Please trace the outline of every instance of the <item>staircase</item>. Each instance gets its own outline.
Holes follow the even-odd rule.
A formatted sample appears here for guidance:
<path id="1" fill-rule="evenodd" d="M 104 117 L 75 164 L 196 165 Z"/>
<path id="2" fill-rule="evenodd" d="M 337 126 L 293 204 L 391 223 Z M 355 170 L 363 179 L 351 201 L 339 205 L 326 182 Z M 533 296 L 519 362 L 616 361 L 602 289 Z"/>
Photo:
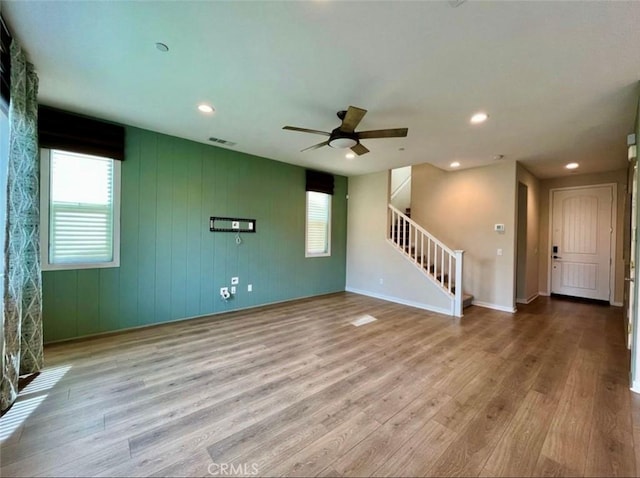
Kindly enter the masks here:
<path id="1" fill-rule="evenodd" d="M 473 296 L 463 293 L 462 282 L 463 250 L 452 250 L 432 235 L 410 218 L 410 209 L 406 209 L 407 215 L 390 204 L 388 207 L 390 230 L 388 241 L 411 262 L 424 273 L 426 277 L 439 287 L 441 291 L 451 299 L 451 315 L 461 318 L 463 309 L 471 304 Z"/>

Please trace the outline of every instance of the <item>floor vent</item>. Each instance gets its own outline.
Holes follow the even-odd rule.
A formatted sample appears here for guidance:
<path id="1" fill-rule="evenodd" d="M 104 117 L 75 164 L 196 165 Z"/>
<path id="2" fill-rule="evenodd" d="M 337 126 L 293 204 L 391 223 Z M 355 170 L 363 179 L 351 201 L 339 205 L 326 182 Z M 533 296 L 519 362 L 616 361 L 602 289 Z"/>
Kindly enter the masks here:
<path id="1" fill-rule="evenodd" d="M 377 320 L 376 318 L 369 315 L 364 315 L 349 323 L 357 327 L 369 323 L 373 322 Z"/>

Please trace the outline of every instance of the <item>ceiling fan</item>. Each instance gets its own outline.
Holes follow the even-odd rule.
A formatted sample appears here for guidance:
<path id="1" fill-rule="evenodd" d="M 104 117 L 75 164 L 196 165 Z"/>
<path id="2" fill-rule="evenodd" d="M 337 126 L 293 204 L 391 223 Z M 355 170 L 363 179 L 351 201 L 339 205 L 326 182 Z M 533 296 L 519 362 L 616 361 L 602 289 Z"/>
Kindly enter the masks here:
<path id="1" fill-rule="evenodd" d="M 348 110 L 338 111 L 337 116 L 342 121 L 341 125 L 330 132 L 331 133 L 322 131 L 291 126 L 284 126 L 282 129 L 317 134 L 330 137 L 328 140 L 309 147 L 302 150 L 302 152 L 317 149 L 324 146 L 330 146 L 334 148 L 350 148 L 355 154 L 362 155 L 368 153 L 370 150 L 360 143 L 361 139 L 387 138 L 396 137 L 406 137 L 408 132 L 408 128 L 402 128 L 378 130 L 355 132 L 355 129 L 368 111 L 354 106 L 349 106 Z"/>

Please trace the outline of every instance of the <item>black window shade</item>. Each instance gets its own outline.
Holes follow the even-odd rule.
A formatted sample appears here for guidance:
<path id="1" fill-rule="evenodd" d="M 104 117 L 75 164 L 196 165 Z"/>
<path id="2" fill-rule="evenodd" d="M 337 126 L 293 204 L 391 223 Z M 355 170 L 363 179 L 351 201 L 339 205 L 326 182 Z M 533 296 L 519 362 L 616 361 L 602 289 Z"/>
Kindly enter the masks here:
<path id="1" fill-rule="evenodd" d="M 333 195 L 334 191 L 334 176 L 330 174 L 322 172 L 311 170 L 306 170 L 306 191 L 311 191 L 323 193 Z"/>
<path id="2" fill-rule="evenodd" d="M 11 74 L 10 61 L 10 46 L 12 38 L 8 28 L 3 18 L 0 15 L 0 96 L 5 107 L 8 107 L 10 96 L 10 78 Z"/>
<path id="3" fill-rule="evenodd" d="M 124 140 L 125 132 L 124 127 L 104 122 L 41 105 L 39 106 L 38 119 L 39 139 L 40 147 L 64 150 L 79 153 L 106 157 L 118 160 L 124 160 Z"/>

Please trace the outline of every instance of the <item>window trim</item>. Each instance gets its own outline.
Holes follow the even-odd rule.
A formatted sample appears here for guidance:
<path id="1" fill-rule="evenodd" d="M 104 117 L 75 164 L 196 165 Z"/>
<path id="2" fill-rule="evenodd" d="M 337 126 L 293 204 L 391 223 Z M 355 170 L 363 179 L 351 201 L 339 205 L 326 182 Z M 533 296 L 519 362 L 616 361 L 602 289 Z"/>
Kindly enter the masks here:
<path id="1" fill-rule="evenodd" d="M 305 196 L 305 258 L 324 257 L 331 257 L 331 234 L 332 212 L 332 201 L 333 195 L 316 191 L 306 191 Z M 327 251 L 320 253 L 310 253 L 309 250 L 309 199 L 309 193 L 324 194 L 328 197 L 328 206 L 327 229 Z"/>
<path id="2" fill-rule="evenodd" d="M 109 262 L 87 262 L 54 264 L 50 262 L 49 247 L 50 177 L 50 148 L 41 148 L 40 153 L 40 247 L 41 267 L 42 271 L 91 269 L 106 268 L 115 268 L 120 266 L 120 213 L 121 179 L 121 161 L 110 158 L 113 162 L 114 167 L 113 174 L 113 236 L 112 240 L 113 248 L 113 260 Z"/>

